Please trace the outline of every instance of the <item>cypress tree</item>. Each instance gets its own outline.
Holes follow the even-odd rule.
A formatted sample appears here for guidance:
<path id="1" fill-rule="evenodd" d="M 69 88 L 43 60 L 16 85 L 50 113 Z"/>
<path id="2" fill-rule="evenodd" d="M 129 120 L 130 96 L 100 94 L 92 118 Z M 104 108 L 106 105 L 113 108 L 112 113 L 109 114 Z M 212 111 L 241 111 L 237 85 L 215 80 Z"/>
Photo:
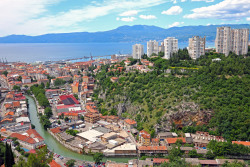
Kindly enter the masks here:
<path id="1" fill-rule="evenodd" d="M 15 163 L 14 156 L 12 151 L 12 147 L 13 146 L 9 145 L 10 149 L 9 147 L 10 155 L 10 163 L 12 167 Z"/>
<path id="2" fill-rule="evenodd" d="M 5 158 L 4 156 L 5 160 L 5 167 L 11 167 L 9 161 L 10 163 L 9 158 L 10 158 L 9 149 L 7 142 L 6 141 L 5 148 Z"/>

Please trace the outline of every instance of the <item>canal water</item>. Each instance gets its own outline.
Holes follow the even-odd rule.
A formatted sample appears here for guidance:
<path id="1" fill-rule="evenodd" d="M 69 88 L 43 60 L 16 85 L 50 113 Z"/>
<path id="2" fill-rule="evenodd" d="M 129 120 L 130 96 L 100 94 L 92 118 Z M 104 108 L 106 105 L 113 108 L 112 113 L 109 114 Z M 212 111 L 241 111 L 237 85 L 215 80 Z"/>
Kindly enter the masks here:
<path id="1" fill-rule="evenodd" d="M 94 161 L 93 160 L 92 156 L 79 154 L 75 152 L 71 151 L 66 148 L 55 139 L 45 130 L 43 128 L 39 120 L 39 118 L 37 112 L 36 104 L 33 98 L 29 96 L 25 96 L 28 100 L 29 105 L 29 109 L 28 109 L 31 122 L 35 127 L 36 131 L 45 139 L 45 142 L 49 149 L 53 151 L 53 152 L 63 156 L 66 157 L 79 160 L 92 161 Z M 127 162 L 132 158 L 104 158 L 103 161 L 109 160 L 117 162 Z"/>

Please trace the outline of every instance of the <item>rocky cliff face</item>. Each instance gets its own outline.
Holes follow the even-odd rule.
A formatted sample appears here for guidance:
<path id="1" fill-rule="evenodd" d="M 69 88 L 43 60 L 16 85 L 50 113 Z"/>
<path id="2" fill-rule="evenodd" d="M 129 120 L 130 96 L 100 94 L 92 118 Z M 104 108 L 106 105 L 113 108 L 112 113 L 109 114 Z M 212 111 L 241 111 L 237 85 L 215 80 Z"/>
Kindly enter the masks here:
<path id="1" fill-rule="evenodd" d="M 175 124 L 176 128 L 181 128 L 185 126 L 189 126 L 194 124 L 195 122 L 197 126 L 198 125 L 208 124 L 209 121 L 211 117 L 212 111 L 204 110 L 200 110 L 200 109 L 199 105 L 194 103 L 195 102 L 184 102 L 175 107 L 171 109 L 170 108 L 170 112 L 164 115 L 162 120 L 163 120 L 161 125 L 163 128 L 170 129 L 172 128 L 173 123 Z"/>

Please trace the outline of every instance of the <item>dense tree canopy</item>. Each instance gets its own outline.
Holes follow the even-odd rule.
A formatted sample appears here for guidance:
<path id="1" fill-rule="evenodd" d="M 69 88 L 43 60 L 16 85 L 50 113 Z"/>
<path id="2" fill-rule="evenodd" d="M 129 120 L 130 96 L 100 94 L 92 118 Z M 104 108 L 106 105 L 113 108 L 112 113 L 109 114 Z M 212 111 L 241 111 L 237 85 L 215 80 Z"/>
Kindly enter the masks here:
<path id="1" fill-rule="evenodd" d="M 97 74 L 98 86 L 93 95 L 98 102 L 98 108 L 104 114 L 110 114 L 112 108 L 118 108 L 118 104 L 123 104 L 130 101 L 134 106 L 138 106 L 135 112 L 138 114 L 132 115 L 124 110 L 122 116 L 129 117 L 136 119 L 138 123 L 138 130 L 145 129 L 153 132 L 153 125 L 162 121 L 161 117 L 176 105 L 183 101 L 188 102 L 194 102 L 199 104 L 200 110 L 212 110 L 213 114 L 209 124 L 202 127 L 195 125 L 192 127 L 187 127 L 182 130 L 193 133 L 197 130 L 207 131 L 215 135 L 221 135 L 228 140 L 250 140 L 250 84 L 250 57 L 237 56 L 231 53 L 227 58 L 220 54 L 212 53 L 207 54 L 196 60 L 191 60 L 184 54 L 187 52 L 185 49 L 180 51 L 169 60 L 162 59 L 161 57 L 149 58 L 149 60 L 154 62 L 155 66 L 153 72 L 143 73 L 139 73 L 138 71 L 126 73 L 110 72 L 103 70 Z M 119 77 L 119 83 L 114 83 L 109 79 L 114 76 Z M 222 61 L 213 61 L 211 60 L 219 57 Z M 167 68 L 171 70 L 171 73 L 166 73 Z"/>

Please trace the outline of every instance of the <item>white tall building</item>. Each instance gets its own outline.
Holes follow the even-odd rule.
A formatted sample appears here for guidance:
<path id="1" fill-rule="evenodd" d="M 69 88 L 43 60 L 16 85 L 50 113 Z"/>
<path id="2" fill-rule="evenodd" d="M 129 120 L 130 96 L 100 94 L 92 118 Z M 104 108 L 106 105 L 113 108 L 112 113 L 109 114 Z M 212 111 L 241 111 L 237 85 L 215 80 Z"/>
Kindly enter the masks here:
<path id="1" fill-rule="evenodd" d="M 189 55 L 192 59 L 196 59 L 203 55 L 205 55 L 205 49 L 206 37 L 202 38 L 198 36 L 193 36 L 195 37 L 189 38 L 189 44 L 188 51 Z"/>
<path id="2" fill-rule="evenodd" d="M 147 56 L 149 57 L 154 53 L 158 55 L 159 49 L 158 43 L 155 39 L 154 41 L 151 40 L 147 42 Z"/>
<path id="3" fill-rule="evenodd" d="M 217 30 L 216 38 L 215 42 L 216 52 L 226 54 L 224 55 L 228 56 L 230 51 L 231 51 L 238 55 L 242 55 L 247 54 L 248 50 L 249 33 L 249 29 L 232 29 L 229 27 L 218 27 Z"/>
<path id="4" fill-rule="evenodd" d="M 144 53 L 144 48 L 142 44 L 135 44 L 134 46 L 133 44 L 132 50 L 133 48 L 133 52 L 132 55 L 134 59 L 141 59 L 141 57 Z"/>
<path id="5" fill-rule="evenodd" d="M 164 42 L 161 42 L 161 45 L 159 47 L 159 52 L 164 52 Z"/>
<path id="6" fill-rule="evenodd" d="M 164 40 L 164 54 L 165 52 L 164 57 L 166 59 L 170 59 L 171 56 L 178 51 L 178 39 L 177 39 L 173 37 L 169 37 L 165 39 Z"/>

